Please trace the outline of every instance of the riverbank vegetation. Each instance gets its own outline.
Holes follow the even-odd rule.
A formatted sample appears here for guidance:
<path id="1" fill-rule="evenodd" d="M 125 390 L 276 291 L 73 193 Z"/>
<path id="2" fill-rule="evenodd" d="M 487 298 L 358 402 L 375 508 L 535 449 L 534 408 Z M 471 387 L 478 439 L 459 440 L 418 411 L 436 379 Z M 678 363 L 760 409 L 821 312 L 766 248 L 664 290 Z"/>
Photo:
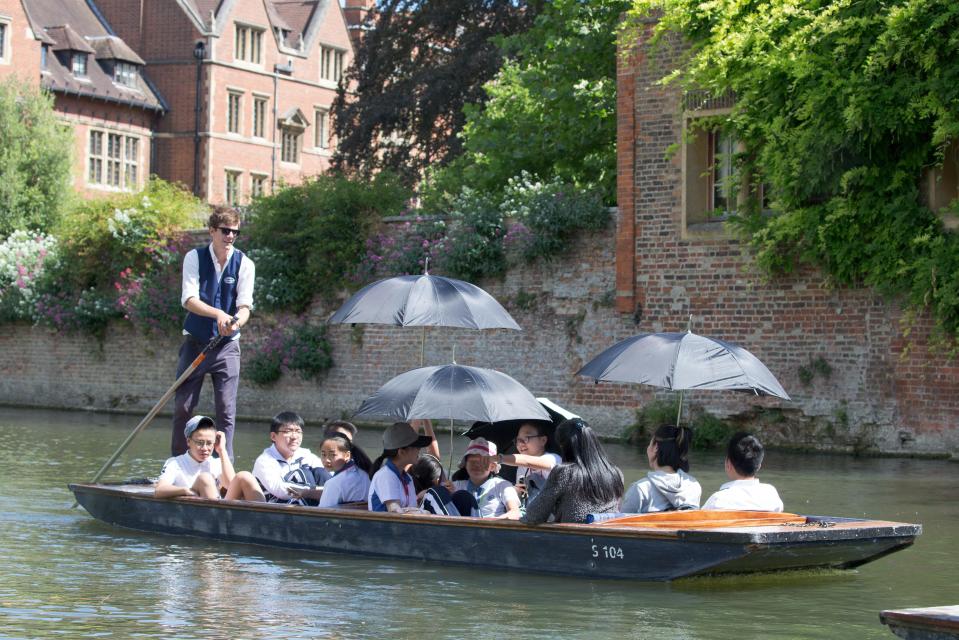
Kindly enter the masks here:
<path id="1" fill-rule="evenodd" d="M 955 78 L 959 57 L 954 35 L 959 29 L 959 5 L 943 0 L 886 0 L 744 3 L 727 0 L 703 3 L 698 0 L 635 0 L 631 17 L 639 24 L 655 21 L 653 45 L 674 43 L 679 33 L 689 47 L 678 68 L 666 71 L 663 82 L 676 84 L 689 95 L 734 96 L 735 105 L 728 114 L 713 118 L 706 124 L 739 140 L 735 163 L 750 196 L 734 221 L 753 250 L 756 265 L 771 276 L 792 271 L 802 265 L 816 265 L 834 285 L 868 286 L 903 300 L 912 316 L 928 311 L 934 319 L 942 345 L 955 354 L 959 347 L 959 236 L 942 222 L 959 212 L 954 176 L 959 135 L 959 85 Z M 624 36 L 634 43 L 638 29 Z"/>

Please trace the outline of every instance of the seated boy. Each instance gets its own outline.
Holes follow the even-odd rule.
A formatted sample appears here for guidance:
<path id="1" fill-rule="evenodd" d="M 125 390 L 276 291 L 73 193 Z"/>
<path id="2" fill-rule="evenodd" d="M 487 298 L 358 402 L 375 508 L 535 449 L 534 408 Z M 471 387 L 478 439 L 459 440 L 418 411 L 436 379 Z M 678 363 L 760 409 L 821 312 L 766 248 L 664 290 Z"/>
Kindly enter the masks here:
<path id="1" fill-rule="evenodd" d="M 756 437 L 744 432 L 739 432 L 732 437 L 727 448 L 727 456 L 725 460 L 725 471 L 730 481 L 722 485 L 719 491 L 713 494 L 701 508 L 705 510 L 739 510 L 783 512 L 783 504 L 776 490 L 771 484 L 760 483 L 756 475 L 761 467 L 764 456 L 764 447 Z"/>
<path id="2" fill-rule="evenodd" d="M 331 476 L 323 467 L 322 460 L 308 449 L 301 447 L 305 423 L 299 415 L 293 412 L 281 412 L 272 419 L 270 429 L 271 446 L 263 450 L 254 463 L 253 474 L 263 488 L 267 502 L 317 505 L 322 493 L 322 484 Z"/>
<path id="3" fill-rule="evenodd" d="M 265 498 L 252 474 L 244 471 L 236 474 L 225 447 L 226 438 L 224 432 L 216 430 L 213 420 L 203 416 L 195 416 L 186 423 L 184 430 L 188 449 L 186 453 L 168 459 L 165 463 L 155 489 L 155 497 L 170 498 L 184 496 L 195 496 L 214 500 L 220 499 L 222 491 L 224 499 L 233 500 L 264 501 Z M 219 458 L 211 457 L 214 450 L 219 454 Z"/>
<path id="4" fill-rule="evenodd" d="M 520 509 L 521 503 L 515 487 L 509 481 L 493 475 L 500 469 L 496 459 L 497 453 L 496 445 L 482 438 L 471 441 L 464 455 L 460 466 L 466 470 L 469 479 L 452 481 L 456 490 L 468 492 L 476 501 L 477 509 L 475 513 L 462 515 L 472 515 L 482 517 L 500 517 L 512 519 L 519 519 L 521 515 Z"/>

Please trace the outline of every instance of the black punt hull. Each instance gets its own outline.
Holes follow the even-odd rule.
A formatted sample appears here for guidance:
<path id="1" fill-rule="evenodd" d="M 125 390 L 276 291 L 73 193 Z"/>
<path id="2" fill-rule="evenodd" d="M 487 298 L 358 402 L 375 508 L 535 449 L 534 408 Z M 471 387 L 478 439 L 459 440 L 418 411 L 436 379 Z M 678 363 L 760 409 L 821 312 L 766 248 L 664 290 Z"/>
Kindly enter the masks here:
<path id="1" fill-rule="evenodd" d="M 112 525 L 149 532 L 199 537 L 301 550 L 432 561 L 444 563 L 598 578 L 665 580 L 705 574 L 740 573 L 823 567 L 854 567 L 911 545 L 921 530 L 920 525 L 839 519 L 834 527 L 758 527 L 715 530 L 654 530 L 586 525 L 544 525 L 533 527 L 511 521 L 373 513 L 361 510 L 316 508 L 193 499 L 154 499 L 151 487 L 70 485 L 78 501 L 94 518 Z"/>

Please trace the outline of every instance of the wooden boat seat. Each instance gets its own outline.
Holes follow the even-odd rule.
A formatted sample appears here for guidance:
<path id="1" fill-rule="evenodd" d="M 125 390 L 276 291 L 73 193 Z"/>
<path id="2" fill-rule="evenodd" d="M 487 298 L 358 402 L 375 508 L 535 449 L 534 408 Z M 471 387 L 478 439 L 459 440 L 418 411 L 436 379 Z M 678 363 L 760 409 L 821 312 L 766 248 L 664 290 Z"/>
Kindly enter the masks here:
<path id="1" fill-rule="evenodd" d="M 787 513 L 749 511 L 687 510 L 639 514 L 607 520 L 593 525 L 599 527 L 621 527 L 663 529 L 704 529 L 738 527 L 773 526 L 804 524 L 808 521 L 805 516 Z"/>

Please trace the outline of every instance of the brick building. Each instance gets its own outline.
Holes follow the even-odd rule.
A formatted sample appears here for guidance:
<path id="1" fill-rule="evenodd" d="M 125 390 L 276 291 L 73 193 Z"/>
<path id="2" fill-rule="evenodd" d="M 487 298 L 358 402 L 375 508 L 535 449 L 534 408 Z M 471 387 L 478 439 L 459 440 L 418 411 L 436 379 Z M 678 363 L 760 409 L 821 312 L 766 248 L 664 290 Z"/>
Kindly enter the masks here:
<path id="1" fill-rule="evenodd" d="M 74 188 L 88 195 L 121 190 L 136 190 L 142 187 L 149 174 L 154 126 L 166 110 L 162 99 L 143 72 L 144 61 L 122 40 L 116 36 L 98 14 L 83 0 L 1 0 L 0 5 L 0 31 L 10 37 L 0 36 L 6 65 L 0 64 L 0 75 L 12 74 L 29 83 L 37 83 L 54 96 L 54 107 L 62 119 L 74 128 L 74 151 Z"/>
<path id="2" fill-rule="evenodd" d="M 295 183 L 326 170 L 336 142 L 331 138 L 329 113 L 339 81 L 354 54 L 347 19 L 353 20 L 356 33 L 370 10 L 371 0 L 350 0 L 345 10 L 337 0 L 184 0 L 144 3 L 121 0 L 0 0 L 0 75 L 15 73 L 55 93 L 57 112 L 76 129 L 75 186 L 84 193 L 140 188 L 150 173 L 187 186 L 208 202 L 241 204 L 281 183 Z"/>
<path id="3" fill-rule="evenodd" d="M 828 287 L 822 274 L 810 268 L 767 282 L 751 270 L 745 247 L 723 225 L 724 214 L 735 209 L 740 196 L 724 188 L 731 170 L 728 160 L 737 143 L 712 130 L 687 136 L 698 118 L 729 112 L 731 99 L 687 94 L 656 82 L 680 62 L 684 46 L 675 38 L 648 56 L 647 43 L 653 27 L 652 21 L 640 30 L 635 45 L 618 60 L 618 200 L 621 212 L 616 241 L 616 310 L 631 315 L 643 330 L 683 330 L 688 314 L 695 314 L 695 331 L 744 344 L 767 364 L 793 396 L 793 404 L 770 403 L 797 419 L 783 422 L 783 428 L 805 424 L 811 433 L 783 435 L 785 441 L 855 444 L 856 438 L 883 451 L 931 450 L 959 440 L 959 365 L 929 348 L 930 320 L 921 318 L 909 333 L 903 329 L 903 312 L 895 302 L 883 300 L 872 290 Z M 705 400 L 711 409 L 737 414 L 749 405 L 740 398 L 719 394 Z M 929 184 L 940 190 L 952 186 L 952 194 L 926 193 L 928 199 L 956 198 L 955 181 L 930 179 Z"/>

